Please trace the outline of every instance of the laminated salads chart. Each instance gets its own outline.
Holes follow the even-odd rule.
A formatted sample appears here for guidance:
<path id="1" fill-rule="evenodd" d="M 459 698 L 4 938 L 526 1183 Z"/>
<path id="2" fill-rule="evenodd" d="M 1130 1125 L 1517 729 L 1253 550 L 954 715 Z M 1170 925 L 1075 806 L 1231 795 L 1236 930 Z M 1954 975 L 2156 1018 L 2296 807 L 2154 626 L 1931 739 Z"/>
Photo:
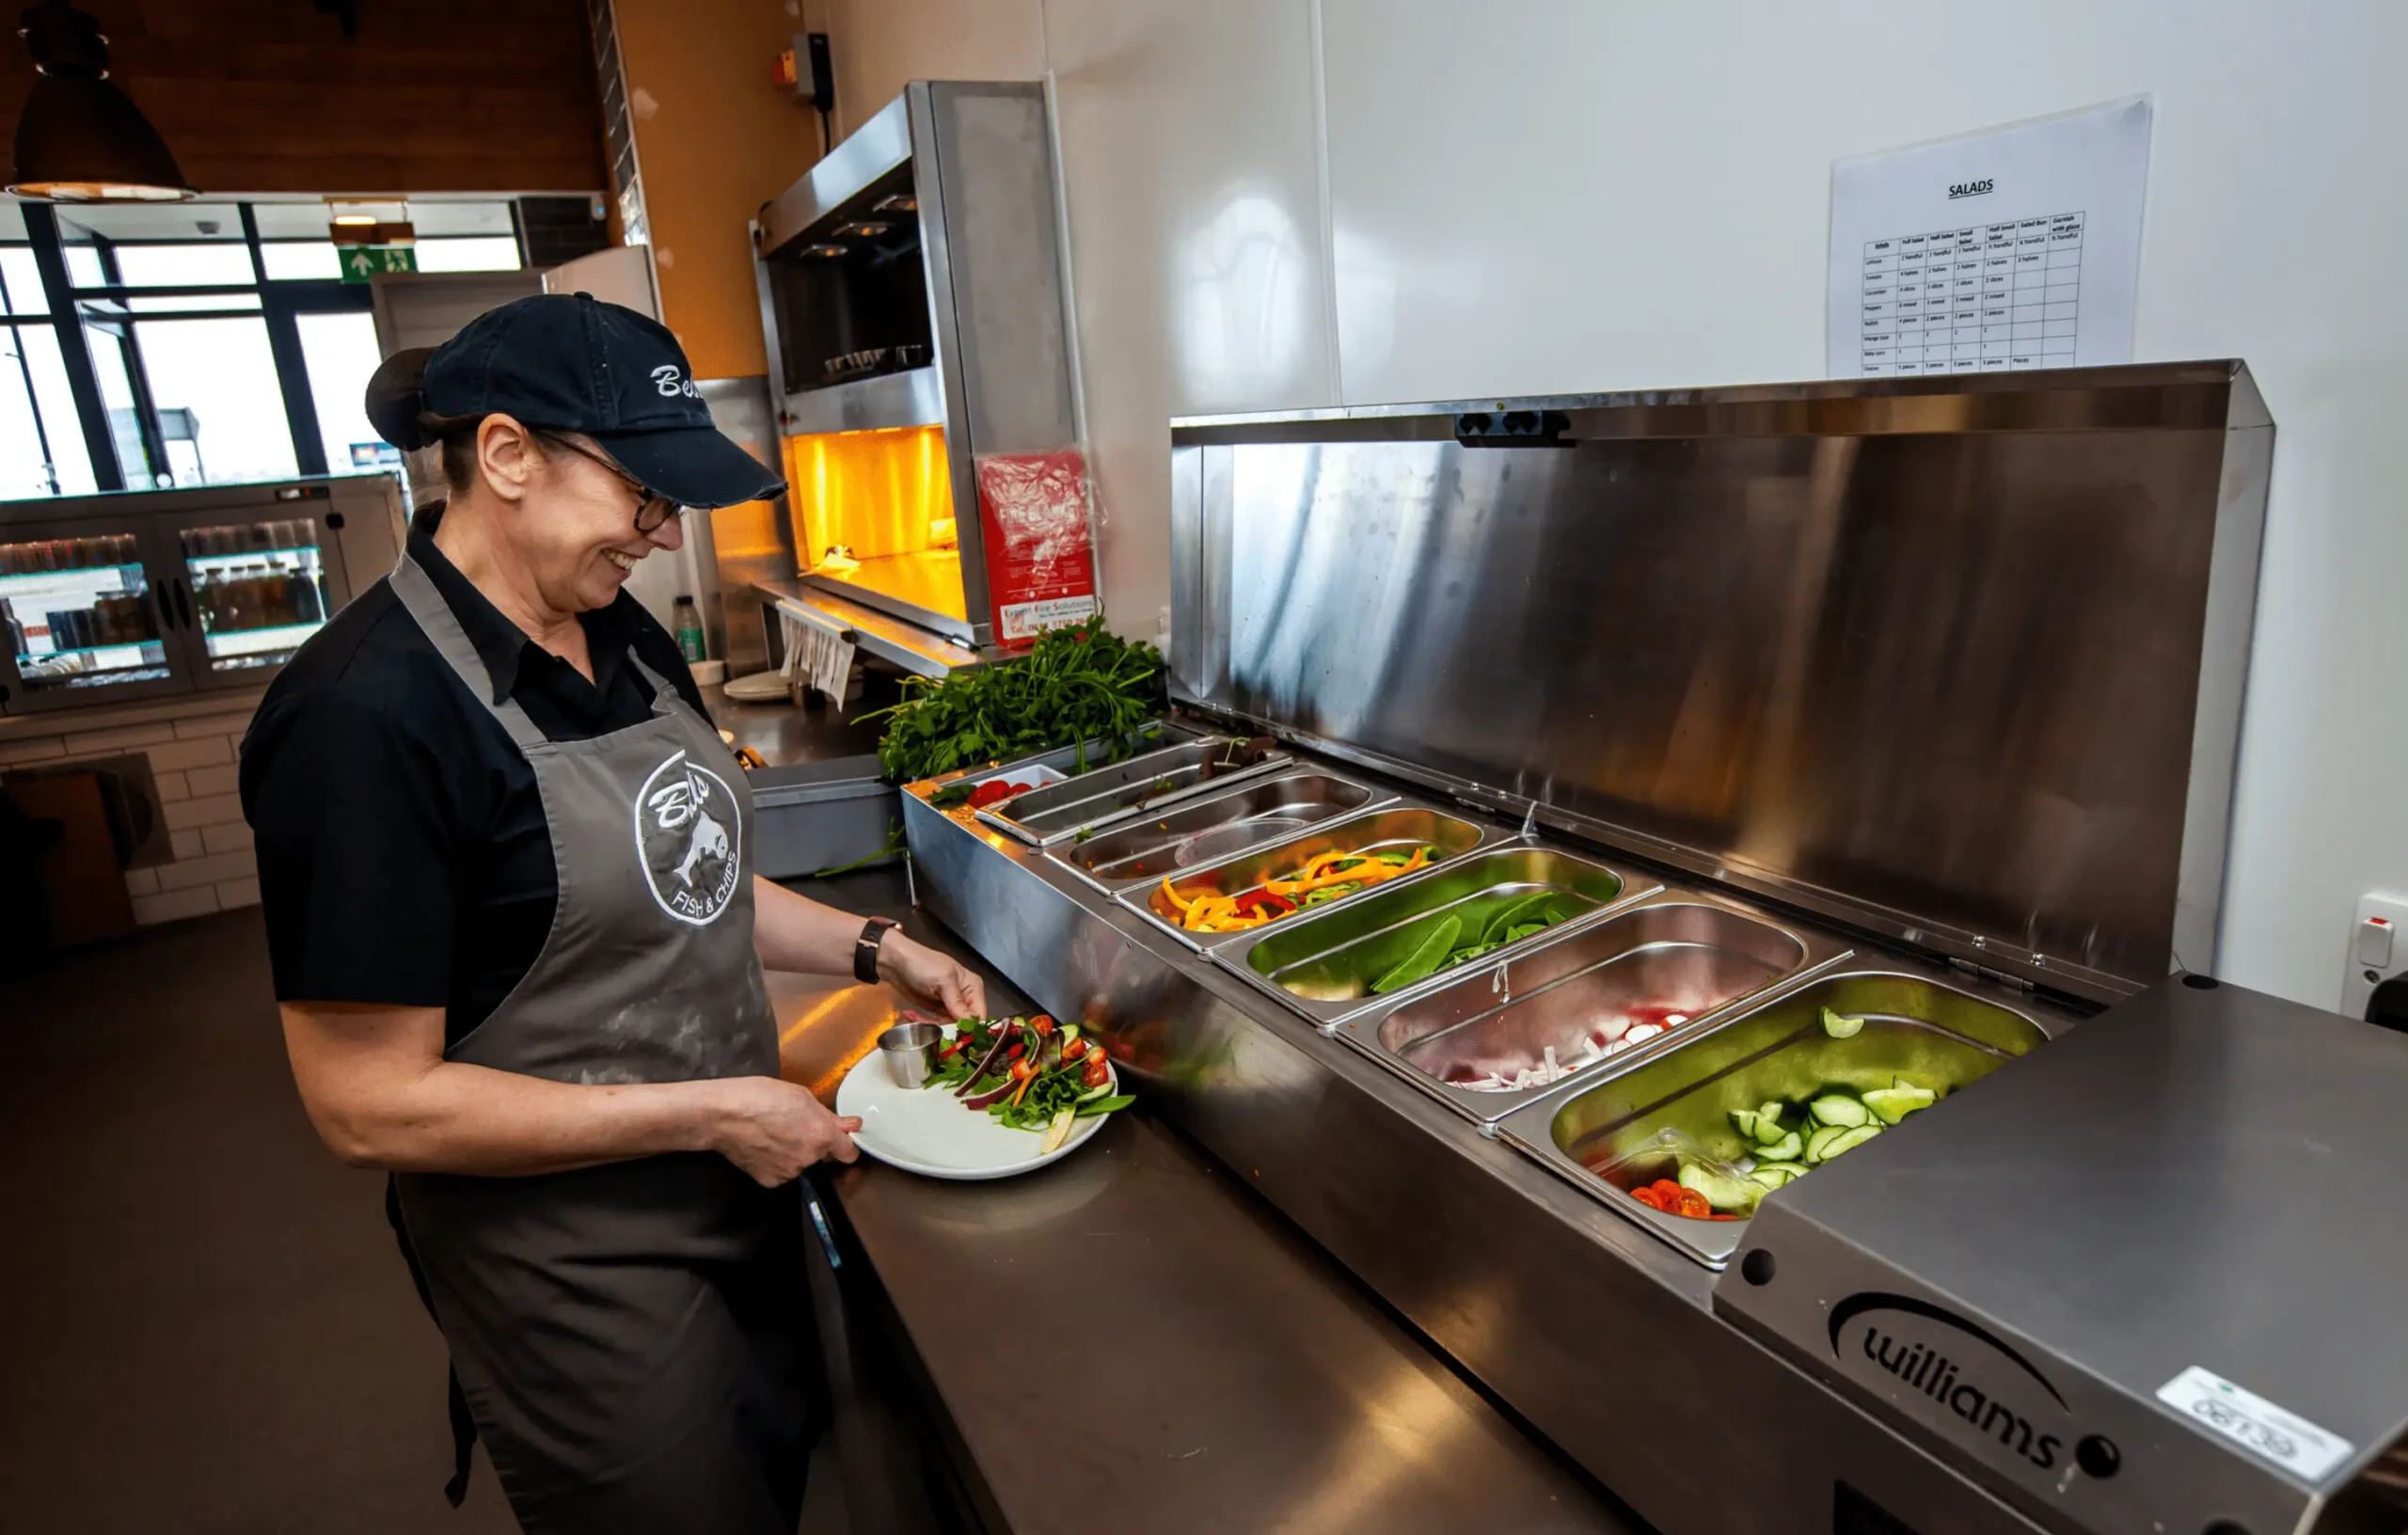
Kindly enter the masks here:
<path id="1" fill-rule="evenodd" d="M 2083 214 L 2073 213 L 1865 241 L 1860 312 L 1861 376 L 2073 366 L 2078 353 Z"/>
<path id="2" fill-rule="evenodd" d="M 1833 165 L 1829 285 L 1828 370 L 1831 377 L 1868 377 L 2089 366 L 2130 362 L 2152 108 L 2144 97 L 1896 151 L 1838 161 Z"/>

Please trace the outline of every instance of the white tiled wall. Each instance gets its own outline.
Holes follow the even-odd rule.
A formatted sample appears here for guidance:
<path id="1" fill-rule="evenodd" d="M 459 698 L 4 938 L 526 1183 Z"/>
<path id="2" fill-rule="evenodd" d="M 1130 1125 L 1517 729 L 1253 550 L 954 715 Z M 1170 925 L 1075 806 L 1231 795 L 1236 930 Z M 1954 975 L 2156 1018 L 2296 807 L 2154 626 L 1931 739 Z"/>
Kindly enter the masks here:
<path id="1" fill-rule="evenodd" d="M 75 730 L 64 720 L 60 734 L 0 737 L 0 768 L 140 752 L 150 760 L 175 850 L 174 862 L 128 871 L 126 879 L 138 925 L 161 923 L 256 904 L 260 898 L 251 848 L 253 836 L 243 817 L 237 791 L 238 748 L 251 717 L 246 709 L 95 730 Z"/>

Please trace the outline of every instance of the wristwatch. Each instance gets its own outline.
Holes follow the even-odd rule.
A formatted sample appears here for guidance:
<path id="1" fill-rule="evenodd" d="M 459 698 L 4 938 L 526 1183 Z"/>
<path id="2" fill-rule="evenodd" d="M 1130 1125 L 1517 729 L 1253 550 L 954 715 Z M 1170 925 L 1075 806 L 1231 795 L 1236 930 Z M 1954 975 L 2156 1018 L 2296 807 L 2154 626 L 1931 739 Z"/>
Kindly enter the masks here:
<path id="1" fill-rule="evenodd" d="M 853 959 L 853 970 L 857 980 L 866 984 L 876 983 L 879 979 L 878 959 L 880 945 L 886 933 L 900 926 L 892 919 L 882 916 L 870 917 L 856 942 Z"/>

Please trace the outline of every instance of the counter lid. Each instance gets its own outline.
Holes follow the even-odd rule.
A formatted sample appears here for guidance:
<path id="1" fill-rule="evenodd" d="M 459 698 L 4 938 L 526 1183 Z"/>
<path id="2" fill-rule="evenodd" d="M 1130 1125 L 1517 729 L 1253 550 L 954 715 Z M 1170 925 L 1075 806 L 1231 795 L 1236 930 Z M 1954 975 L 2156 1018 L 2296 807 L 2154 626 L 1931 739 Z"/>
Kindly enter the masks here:
<path id="1" fill-rule="evenodd" d="M 2002 976 L 2103 1001 L 2131 994 L 2178 965 L 2211 968 L 2273 428 L 2243 364 L 2217 362 L 1478 401 L 1184 420 L 1174 427 L 1173 688 L 1180 698 L 1456 796 L 1799 906 Z"/>

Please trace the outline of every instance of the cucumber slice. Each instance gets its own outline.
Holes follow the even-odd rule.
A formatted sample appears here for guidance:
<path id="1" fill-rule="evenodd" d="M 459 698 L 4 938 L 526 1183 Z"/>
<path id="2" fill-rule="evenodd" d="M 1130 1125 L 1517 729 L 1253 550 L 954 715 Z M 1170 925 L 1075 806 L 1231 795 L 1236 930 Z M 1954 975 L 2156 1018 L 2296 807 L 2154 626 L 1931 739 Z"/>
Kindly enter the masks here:
<path id="1" fill-rule="evenodd" d="M 1803 1151 L 1804 1142 L 1798 1132 L 1794 1131 L 1786 1133 L 1778 1141 L 1759 1146 L 1753 1153 L 1760 1163 L 1784 1163 L 1798 1162 Z"/>
<path id="2" fill-rule="evenodd" d="M 1911 1087 L 1893 1087 L 1869 1091 L 1863 1095 L 1863 1101 L 1883 1124 L 1895 1125 L 1909 1114 L 1930 1106 L 1938 1096 L 1929 1089 Z"/>
<path id="3" fill-rule="evenodd" d="M 1827 1006 L 1820 1009 L 1821 1024 L 1827 1035 L 1833 1039 L 1845 1039 L 1854 1037 L 1862 1028 L 1866 1019 L 1860 1017 L 1842 1017 Z"/>
<path id="4" fill-rule="evenodd" d="M 1861 1127 L 1868 1123 L 1871 1116 L 1864 1102 L 1854 1096 L 1839 1093 L 1829 1093 L 1815 1099 L 1809 1104 L 1809 1111 L 1814 1120 L 1823 1125 L 1849 1129 Z"/>
<path id="5" fill-rule="evenodd" d="M 1823 1153 L 1823 1160 L 1829 1162 L 1881 1134 L 1881 1129 L 1878 1125 L 1869 1125 L 1842 1130 L 1836 1138 L 1827 1145 Z"/>
<path id="6" fill-rule="evenodd" d="M 1048 1154 L 1059 1148 L 1067 1140 L 1075 1122 L 1078 1106 L 1074 1103 L 1060 1108 L 1054 1116 L 1039 1148 L 1040 1155 Z"/>
<path id="7" fill-rule="evenodd" d="M 1765 1102 L 1758 1110 L 1756 1138 L 1761 1142 L 1778 1141 L 1786 1132 L 1782 1122 L 1786 1106 L 1778 1100 Z"/>
<path id="8" fill-rule="evenodd" d="M 1758 1112 L 1751 1109 L 1731 1110 L 1729 1116 L 1732 1123 L 1743 1138 L 1752 1142 L 1759 1138 L 1757 1132 Z"/>
<path id="9" fill-rule="evenodd" d="M 1808 1165 L 1818 1164 L 1825 1160 L 1830 1147 L 1840 1137 L 1850 1132 L 1846 1127 L 1828 1126 L 1816 1130 L 1807 1138 L 1803 1160 Z"/>
<path id="10" fill-rule="evenodd" d="M 1678 1180 L 1681 1186 L 1701 1194 L 1715 1211 L 1733 1213 L 1746 1213 L 1752 1211 L 1764 1189 L 1749 1178 L 1723 1175 L 1692 1161 L 1681 1164 Z"/>
<path id="11" fill-rule="evenodd" d="M 1763 1185 L 1767 1191 L 1777 1189 L 1805 1175 L 1806 1169 L 1795 1163 L 1781 1163 L 1757 1166 L 1748 1175 L 1751 1179 Z"/>

